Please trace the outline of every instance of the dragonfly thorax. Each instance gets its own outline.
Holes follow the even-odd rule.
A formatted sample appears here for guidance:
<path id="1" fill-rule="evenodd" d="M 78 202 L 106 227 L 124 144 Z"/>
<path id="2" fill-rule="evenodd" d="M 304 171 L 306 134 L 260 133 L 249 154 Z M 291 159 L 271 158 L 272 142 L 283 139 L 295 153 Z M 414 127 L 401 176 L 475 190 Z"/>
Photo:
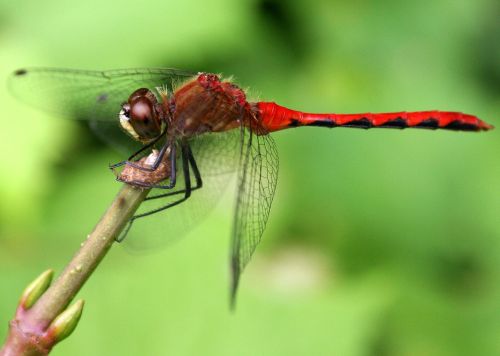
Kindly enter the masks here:
<path id="1" fill-rule="evenodd" d="M 162 131 L 162 108 L 155 96 L 149 89 L 142 88 L 133 92 L 130 96 L 127 102 L 123 104 L 119 116 L 121 127 L 134 139 L 143 143 L 149 143 L 160 135 Z"/>

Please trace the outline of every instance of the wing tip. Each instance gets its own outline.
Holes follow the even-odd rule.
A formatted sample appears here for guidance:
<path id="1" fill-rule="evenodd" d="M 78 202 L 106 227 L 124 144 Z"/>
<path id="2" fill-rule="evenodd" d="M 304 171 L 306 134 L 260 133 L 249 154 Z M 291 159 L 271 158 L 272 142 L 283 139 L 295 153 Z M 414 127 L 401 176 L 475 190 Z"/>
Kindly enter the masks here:
<path id="1" fill-rule="evenodd" d="M 229 308 L 231 312 L 235 312 L 236 308 L 236 290 L 234 290 L 232 289 L 231 291 L 229 304 Z"/>
<path id="2" fill-rule="evenodd" d="M 230 296 L 229 304 L 231 312 L 234 312 L 236 307 L 236 299 L 239 282 L 240 274 L 239 262 L 238 259 L 233 257 L 231 260 L 231 275 Z"/>
<path id="3" fill-rule="evenodd" d="M 16 77 L 17 77 L 26 75 L 28 72 L 29 71 L 25 68 L 21 68 L 16 70 L 11 74 Z"/>
<path id="4" fill-rule="evenodd" d="M 6 81 L 6 87 L 9 93 L 16 98 L 20 98 L 22 91 L 23 93 L 25 82 L 21 79 L 26 77 L 29 72 L 28 68 L 20 68 L 11 72 Z"/>

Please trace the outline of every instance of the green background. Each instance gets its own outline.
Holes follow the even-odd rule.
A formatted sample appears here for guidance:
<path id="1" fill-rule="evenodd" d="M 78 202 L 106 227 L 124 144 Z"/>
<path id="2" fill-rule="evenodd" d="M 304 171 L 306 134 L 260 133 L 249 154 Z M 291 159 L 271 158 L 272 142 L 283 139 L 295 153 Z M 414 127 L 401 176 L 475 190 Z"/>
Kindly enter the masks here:
<path id="1" fill-rule="evenodd" d="M 233 196 L 229 191 L 213 214 L 181 241 L 157 252 L 138 256 L 116 245 L 78 296 L 87 301 L 76 333 L 54 349 L 53 355 L 500 355 L 500 130 L 484 133 L 306 128 L 275 133 L 281 161 L 278 187 L 268 227 L 254 257 L 243 275 L 236 313 L 228 309 L 228 254 Z M 280 2 L 276 0 L 154 1 L 0 1 L 0 79 L 3 83 L 11 70 L 26 66 L 48 66 L 93 69 L 164 66 L 230 75 L 255 98 L 274 101 L 298 110 L 341 113 L 439 109 L 468 112 L 499 126 L 500 100 L 500 5 L 497 0 L 331 1 Z M 4 336 L 23 287 L 48 267 L 60 271 L 120 188 L 106 166 L 120 158 L 77 122 L 58 120 L 29 108 L 11 98 L 2 84 L 0 88 L 0 143 L 1 153 L 0 197 L 0 340 Z M 168 216 L 161 228 L 168 234 Z"/>

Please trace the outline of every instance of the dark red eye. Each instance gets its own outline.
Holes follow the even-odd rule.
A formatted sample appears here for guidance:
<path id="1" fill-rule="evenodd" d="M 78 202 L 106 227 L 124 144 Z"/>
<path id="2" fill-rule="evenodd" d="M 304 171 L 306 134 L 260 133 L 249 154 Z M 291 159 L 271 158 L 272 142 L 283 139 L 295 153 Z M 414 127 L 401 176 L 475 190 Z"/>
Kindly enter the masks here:
<path id="1" fill-rule="evenodd" d="M 161 117 L 157 110 L 158 106 L 158 102 L 154 94 L 149 89 L 141 88 L 132 93 L 129 98 L 127 111 L 128 121 L 126 122 L 122 122 L 122 126 L 135 138 L 143 142 L 148 142 L 158 137 L 161 133 Z M 128 123 L 130 126 L 126 127 Z"/>
<path id="2" fill-rule="evenodd" d="M 130 116 L 133 121 L 139 121 L 146 125 L 148 124 L 150 120 L 153 120 L 154 112 L 154 108 L 150 100 L 144 97 L 140 97 L 130 102 Z"/>
<path id="3" fill-rule="evenodd" d="M 154 101 L 156 102 L 156 98 L 152 92 L 149 89 L 145 88 L 140 88 L 132 93 L 129 97 L 129 102 L 132 101 L 133 101 L 142 97 L 147 97 L 149 100 Z"/>

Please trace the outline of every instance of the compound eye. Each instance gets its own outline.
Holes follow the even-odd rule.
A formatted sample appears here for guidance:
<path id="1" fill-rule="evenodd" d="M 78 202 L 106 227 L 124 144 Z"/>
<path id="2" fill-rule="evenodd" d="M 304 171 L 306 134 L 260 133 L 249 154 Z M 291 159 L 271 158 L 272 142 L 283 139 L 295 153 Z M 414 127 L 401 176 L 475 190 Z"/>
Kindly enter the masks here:
<path id="1" fill-rule="evenodd" d="M 128 102 L 123 105 L 120 114 L 120 121 L 125 130 L 134 138 L 142 142 L 146 143 L 158 137 L 161 133 L 161 120 L 160 116 L 156 110 L 158 103 L 156 98 L 152 92 L 145 88 L 140 88 L 130 95 Z"/>
<path id="2" fill-rule="evenodd" d="M 152 104 L 148 98 L 144 97 L 140 97 L 131 102 L 130 109 L 130 118 L 134 121 L 140 121 L 142 124 L 148 126 L 149 122 L 153 120 L 154 110 Z"/>
<path id="3" fill-rule="evenodd" d="M 156 101 L 156 99 L 154 95 L 149 89 L 145 88 L 140 88 L 133 92 L 129 97 L 128 101 L 130 102 L 134 102 L 134 101 L 143 97 L 145 97 L 152 101 Z"/>

